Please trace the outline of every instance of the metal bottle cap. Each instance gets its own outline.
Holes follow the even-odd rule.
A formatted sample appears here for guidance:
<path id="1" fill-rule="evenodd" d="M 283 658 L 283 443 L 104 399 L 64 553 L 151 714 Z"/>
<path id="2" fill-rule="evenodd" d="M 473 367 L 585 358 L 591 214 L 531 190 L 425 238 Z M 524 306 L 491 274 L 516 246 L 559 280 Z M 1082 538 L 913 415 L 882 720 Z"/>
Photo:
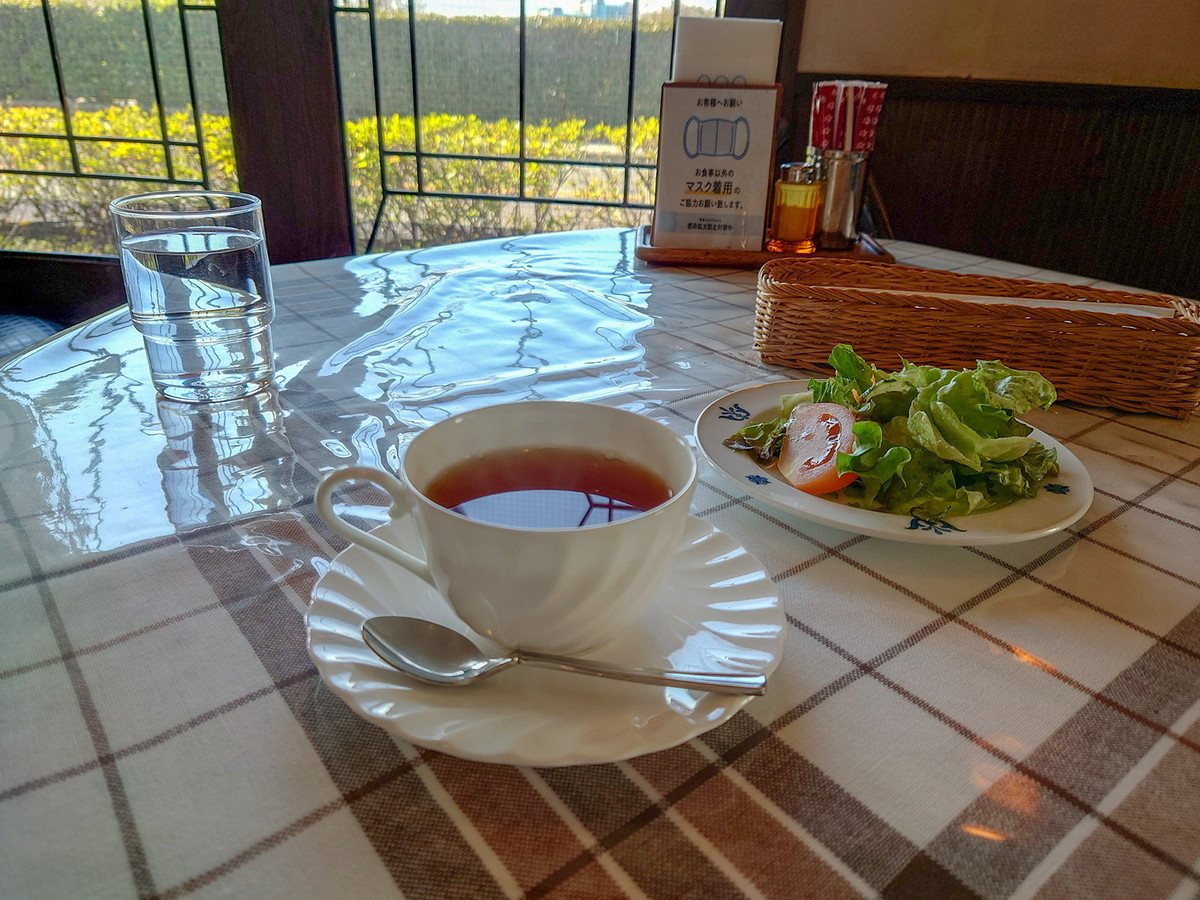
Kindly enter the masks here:
<path id="1" fill-rule="evenodd" d="M 781 165 L 779 180 L 789 183 L 817 183 L 820 179 L 820 171 L 819 167 L 810 163 L 790 162 Z"/>

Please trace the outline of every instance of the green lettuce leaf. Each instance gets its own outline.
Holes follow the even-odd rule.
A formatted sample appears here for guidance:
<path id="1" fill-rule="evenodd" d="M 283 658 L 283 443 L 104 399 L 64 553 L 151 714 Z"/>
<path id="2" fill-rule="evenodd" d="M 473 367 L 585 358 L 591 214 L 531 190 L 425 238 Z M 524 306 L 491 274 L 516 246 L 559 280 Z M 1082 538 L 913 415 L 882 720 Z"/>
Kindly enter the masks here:
<path id="1" fill-rule="evenodd" d="M 1036 496 L 1040 481 L 1058 472 L 1056 453 L 1030 437 L 1031 429 L 1016 418 L 1035 408 L 1048 408 L 1057 398 L 1053 385 L 1037 372 L 1013 369 L 997 361 L 978 361 L 974 369 L 952 370 L 902 361 L 898 371 L 883 371 L 861 358 L 849 344 L 838 344 L 828 356 L 835 375 L 809 381 L 810 393 L 788 396 L 777 419 L 750 425 L 725 442 L 730 446 L 753 450 L 766 463 L 778 455 L 791 411 L 799 402 L 833 402 L 848 407 L 856 416 L 854 449 L 837 455 L 839 473 L 854 472 L 859 477 L 839 493 L 841 501 L 863 508 L 935 518 L 964 515 L 999 508 L 1020 499 Z"/>
<path id="2" fill-rule="evenodd" d="M 781 395 L 780 402 L 780 415 L 769 420 L 753 422 L 722 442 L 732 449 L 750 452 L 762 462 L 769 463 L 778 457 L 789 419 L 796 405 L 806 402 L 812 402 L 812 391 Z"/>

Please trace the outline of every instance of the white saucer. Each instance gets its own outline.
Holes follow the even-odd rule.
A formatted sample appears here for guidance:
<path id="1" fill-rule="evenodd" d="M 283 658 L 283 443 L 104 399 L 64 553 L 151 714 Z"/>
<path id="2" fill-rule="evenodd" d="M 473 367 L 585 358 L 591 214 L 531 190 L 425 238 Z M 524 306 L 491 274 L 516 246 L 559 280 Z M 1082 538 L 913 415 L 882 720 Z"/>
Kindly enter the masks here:
<path id="1" fill-rule="evenodd" d="M 751 422 L 777 417 L 781 395 L 808 390 L 808 380 L 774 382 L 737 391 L 712 402 L 698 417 L 694 432 L 702 455 L 722 474 L 756 499 L 807 520 L 856 533 L 897 541 L 939 545 L 970 546 L 1009 544 L 1049 536 L 1072 525 L 1085 514 L 1094 499 L 1093 481 L 1079 459 L 1059 441 L 1035 428 L 1030 436 L 1057 452 L 1060 471 L 1034 498 L 1020 500 L 998 510 L 939 520 L 855 508 L 826 496 L 810 495 L 789 485 L 774 468 L 764 469 L 748 453 L 727 448 L 723 441 Z"/>
<path id="2" fill-rule="evenodd" d="M 316 584 L 306 618 L 309 652 L 325 682 L 358 714 L 408 742 L 471 760 L 535 766 L 556 766 L 612 762 L 678 745 L 727 721 L 750 697 L 635 684 L 520 665 L 469 687 L 439 687 L 420 684 L 386 665 L 364 644 L 359 631 L 364 620 L 374 615 L 393 614 L 421 617 L 455 627 L 486 647 L 490 642 L 466 628 L 439 593 L 408 572 L 354 545 L 339 554 Z M 690 517 L 670 573 L 656 602 L 639 623 L 624 634 L 585 654 L 590 658 L 637 665 L 693 670 L 771 673 L 778 664 L 784 643 L 784 618 L 775 587 L 756 559 L 735 541 L 699 518 Z M 412 546 L 416 539 L 408 517 L 382 525 L 374 533 L 403 546 Z"/>

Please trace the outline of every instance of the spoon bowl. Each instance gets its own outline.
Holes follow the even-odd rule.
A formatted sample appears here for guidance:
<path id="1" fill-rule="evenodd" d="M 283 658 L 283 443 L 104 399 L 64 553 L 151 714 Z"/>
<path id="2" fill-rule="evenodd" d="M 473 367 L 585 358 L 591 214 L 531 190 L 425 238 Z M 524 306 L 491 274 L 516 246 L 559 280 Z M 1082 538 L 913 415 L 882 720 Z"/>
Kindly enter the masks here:
<path id="1" fill-rule="evenodd" d="M 629 666 L 513 649 L 503 656 L 491 656 L 463 634 L 435 622 L 404 616 L 381 616 L 366 620 L 361 628 L 364 641 L 380 658 L 398 670 L 424 683 L 443 686 L 471 684 L 521 662 L 565 671 L 662 686 L 679 687 L 723 693 L 758 695 L 765 693 L 766 676 L 760 673 L 678 671 Z"/>

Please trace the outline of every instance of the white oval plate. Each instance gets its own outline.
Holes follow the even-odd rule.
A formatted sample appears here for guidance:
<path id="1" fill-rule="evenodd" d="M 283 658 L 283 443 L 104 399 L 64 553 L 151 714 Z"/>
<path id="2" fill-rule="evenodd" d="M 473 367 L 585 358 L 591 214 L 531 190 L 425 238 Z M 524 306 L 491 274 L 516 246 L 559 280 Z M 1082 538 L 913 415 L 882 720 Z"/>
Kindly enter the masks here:
<path id="1" fill-rule="evenodd" d="M 855 508 L 826 497 L 804 493 L 784 481 L 774 469 L 761 468 L 747 453 L 726 447 L 722 442 L 752 420 L 763 418 L 778 410 L 781 395 L 808 390 L 808 380 L 770 383 L 730 393 L 709 405 L 696 421 L 695 434 L 700 452 L 715 468 L 753 497 L 806 520 L 857 533 L 898 541 L 962 546 L 1016 543 L 1050 535 L 1075 523 L 1090 507 L 1094 494 L 1092 479 L 1078 458 L 1057 440 L 1035 428 L 1031 436 L 1057 451 L 1060 471 L 1035 498 L 1018 501 L 1003 509 L 941 521 Z"/>
<path id="2" fill-rule="evenodd" d="M 360 635 L 361 625 L 370 616 L 388 614 L 414 616 L 440 622 L 461 631 L 487 648 L 495 645 L 466 628 L 439 593 L 407 571 L 355 545 L 340 553 L 316 584 L 306 618 L 309 652 L 325 682 L 359 715 L 411 743 L 471 760 L 534 766 L 556 766 L 611 762 L 675 746 L 723 723 L 752 698 L 623 682 L 520 665 L 468 687 L 422 685 L 391 668 L 366 647 Z M 627 664 L 692 670 L 772 673 L 779 661 L 784 642 L 784 618 L 775 587 L 759 562 L 730 537 L 692 516 L 661 593 L 642 620 L 622 635 L 588 653 L 588 657 Z M 405 518 L 382 525 L 374 533 L 409 548 L 417 542 L 409 519 Z"/>

